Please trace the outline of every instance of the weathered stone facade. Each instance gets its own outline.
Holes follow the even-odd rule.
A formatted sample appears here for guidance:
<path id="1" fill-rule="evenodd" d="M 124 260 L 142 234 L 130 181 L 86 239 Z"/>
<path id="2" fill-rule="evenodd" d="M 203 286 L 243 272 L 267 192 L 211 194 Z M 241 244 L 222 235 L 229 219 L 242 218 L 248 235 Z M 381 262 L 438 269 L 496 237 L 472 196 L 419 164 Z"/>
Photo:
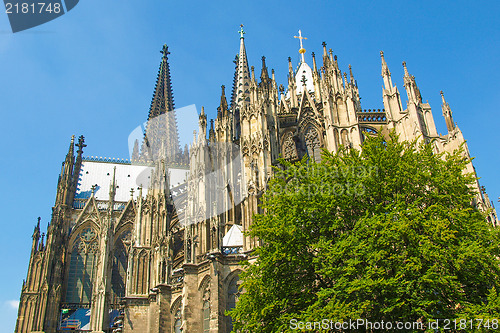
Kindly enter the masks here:
<path id="1" fill-rule="evenodd" d="M 300 48 L 302 58 L 296 70 L 289 59 L 288 88 L 276 83 L 273 69 L 270 76 L 263 56 L 260 79 L 256 79 L 254 67 L 249 68 L 242 29 L 239 54 L 237 58 L 231 101 L 227 102 L 223 85 L 216 119 L 211 121 L 207 132 L 207 118 L 203 109 L 199 117 L 199 129 L 190 148 L 179 149 L 168 61 L 168 48 L 164 49 L 148 121 L 166 115 L 163 120 L 149 122 L 141 148 L 136 141 L 131 163 L 83 157 L 84 137 L 80 137 L 77 144 L 72 139 L 59 179 L 55 204 L 46 237 L 40 234 L 40 220 L 35 228 L 27 279 L 23 282 L 16 332 L 57 332 L 66 329 L 111 332 L 113 323 L 125 332 L 231 332 L 231 321 L 224 312 L 234 306 L 238 298 L 242 260 L 253 260 L 252 251 L 260 242 L 241 233 L 250 229 L 253 213 L 260 212 L 259 201 L 273 173 L 272 167 L 280 156 L 292 161 L 300 159 L 305 155 L 320 161 L 322 148 L 335 152 L 342 146 L 359 148 L 366 136 L 379 132 L 387 133 L 393 129 L 404 140 L 424 140 L 433 142 L 436 152 L 452 151 L 464 144 L 467 157 L 469 153 L 462 133 L 453 121 L 451 109 L 443 96 L 442 110 L 449 134 L 439 135 L 436 130 L 430 105 L 423 102 L 415 77 L 409 74 L 405 64 L 404 86 L 408 97 L 407 107 L 403 108 L 399 91 L 392 81 L 390 72 L 381 51 L 384 109 L 362 110 L 357 84 L 349 65 L 349 74 L 341 72 L 336 58 L 323 42 L 322 66 L 318 69 L 314 52 L 311 67 L 305 62 L 304 47 Z M 477 197 L 474 204 L 489 213 L 488 220 L 496 225 L 497 217 L 484 190 L 476 183 Z M 169 174 L 175 169 L 188 175 L 185 183 L 173 186 Z M 129 180 L 140 176 L 149 181 L 138 188 Z M 159 132 L 167 133 L 168 140 L 164 140 Z M 475 172 L 471 163 L 467 171 Z"/>

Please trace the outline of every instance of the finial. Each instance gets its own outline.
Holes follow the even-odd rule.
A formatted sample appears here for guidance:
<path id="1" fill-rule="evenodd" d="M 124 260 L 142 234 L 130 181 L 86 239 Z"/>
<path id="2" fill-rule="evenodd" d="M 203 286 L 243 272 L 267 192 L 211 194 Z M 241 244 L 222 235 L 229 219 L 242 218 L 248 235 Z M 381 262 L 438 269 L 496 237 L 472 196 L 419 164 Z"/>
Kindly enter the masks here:
<path id="1" fill-rule="evenodd" d="M 282 95 L 284 91 L 284 86 L 281 84 L 280 83 L 279 90 Z"/>
<path id="2" fill-rule="evenodd" d="M 303 86 L 306 86 L 307 79 L 306 79 L 305 75 L 302 75 L 302 77 L 301 81 L 303 84 Z"/>
<path id="3" fill-rule="evenodd" d="M 244 39 L 244 35 L 245 33 L 243 29 L 243 26 L 245 25 L 241 24 L 240 25 L 240 30 L 238 32 L 240 35 L 240 39 Z"/>
<path id="4" fill-rule="evenodd" d="M 294 36 L 294 38 L 298 38 L 300 42 L 300 47 L 299 52 L 301 55 L 301 62 L 305 62 L 304 55 L 306 51 L 304 47 L 303 46 L 303 40 L 308 38 L 302 36 L 301 31 L 300 29 L 299 32 L 299 36 Z"/>
<path id="5" fill-rule="evenodd" d="M 41 217 L 38 217 L 37 220 L 37 227 L 39 230 L 40 226 Z"/>
<path id="6" fill-rule="evenodd" d="M 200 116 L 205 116 L 204 107 L 203 105 L 201 108 L 201 112 Z"/>
<path id="7" fill-rule="evenodd" d="M 288 57 L 288 62 L 291 63 L 291 57 Z"/>
<path id="8" fill-rule="evenodd" d="M 91 192 L 92 196 L 94 195 L 98 185 L 96 184 L 95 184 L 91 186 Z"/>
<path id="9" fill-rule="evenodd" d="M 325 49 L 327 44 L 325 41 L 324 42 L 323 40 L 322 45 Z"/>
<path id="10" fill-rule="evenodd" d="M 354 83 L 354 77 L 352 71 L 352 66 L 349 64 L 348 68 L 349 66 L 350 77 L 351 83 Z"/>
<path id="11" fill-rule="evenodd" d="M 440 91 L 440 94 L 442 98 L 442 103 L 443 105 L 447 104 L 445 100 L 445 99 L 443 91 Z"/>
<path id="12" fill-rule="evenodd" d="M 164 58 L 167 58 L 167 55 L 171 53 L 168 50 L 168 46 L 165 44 L 164 43 L 162 50 L 159 52 L 162 53 Z"/>
<path id="13" fill-rule="evenodd" d="M 132 188 L 130 189 L 131 197 L 132 198 L 133 198 L 134 192 L 134 188 Z"/>
<path id="14" fill-rule="evenodd" d="M 225 85 L 221 85 L 222 93 L 222 95 L 225 95 Z"/>
<path id="15" fill-rule="evenodd" d="M 380 51 L 380 54 L 381 58 L 384 58 L 384 52 L 382 51 Z"/>
<path id="16" fill-rule="evenodd" d="M 404 68 L 405 76 L 409 76 L 409 74 L 407 68 L 405 60 L 404 62 L 403 60 L 402 64 Z"/>
<path id="17" fill-rule="evenodd" d="M 82 135 L 79 137 L 78 144 L 75 145 L 79 148 L 77 152 L 81 154 L 82 152 L 83 154 L 83 148 L 87 146 L 84 142 L 85 140 L 83 139 L 85 139 L 83 135 Z"/>

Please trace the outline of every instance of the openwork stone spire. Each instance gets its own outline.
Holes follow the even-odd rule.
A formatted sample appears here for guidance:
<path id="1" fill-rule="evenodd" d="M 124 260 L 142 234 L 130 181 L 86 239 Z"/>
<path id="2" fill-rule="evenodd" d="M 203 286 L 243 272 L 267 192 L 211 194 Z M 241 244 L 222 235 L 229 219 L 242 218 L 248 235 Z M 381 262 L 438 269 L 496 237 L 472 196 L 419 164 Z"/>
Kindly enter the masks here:
<path id="1" fill-rule="evenodd" d="M 236 95 L 235 101 L 236 106 L 241 106 L 245 104 L 245 102 L 249 101 L 249 91 L 250 75 L 245 45 L 244 40 L 244 36 L 243 25 L 241 25 L 240 34 L 240 49 L 238 57 L 237 75 L 237 79 L 235 83 L 235 89 Z"/>
<path id="2" fill-rule="evenodd" d="M 148 161 L 155 161 L 161 156 L 172 162 L 180 153 L 179 141 L 176 117 L 174 109 L 174 105 L 172 88 L 168 60 L 168 46 L 165 44 L 160 52 L 163 54 L 159 70 L 152 101 L 150 107 L 144 140 L 141 151 L 141 159 Z"/>

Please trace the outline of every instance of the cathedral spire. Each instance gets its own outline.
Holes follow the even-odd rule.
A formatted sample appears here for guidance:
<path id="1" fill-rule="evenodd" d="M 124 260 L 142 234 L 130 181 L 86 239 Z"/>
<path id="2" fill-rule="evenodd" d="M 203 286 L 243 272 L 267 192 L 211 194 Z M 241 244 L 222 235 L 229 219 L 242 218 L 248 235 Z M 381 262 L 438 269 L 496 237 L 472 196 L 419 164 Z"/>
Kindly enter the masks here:
<path id="1" fill-rule="evenodd" d="M 237 78 L 234 83 L 235 99 L 235 103 L 234 107 L 239 108 L 246 104 L 249 100 L 249 93 L 250 74 L 246 51 L 244 40 L 244 36 L 243 25 L 240 25 L 240 31 L 239 29 L 240 39 L 240 48 L 239 53 L 237 58 L 238 62 L 236 70 L 236 76 Z"/>
<path id="2" fill-rule="evenodd" d="M 233 116 L 232 121 L 233 140 L 238 140 L 240 135 L 240 109 L 249 103 L 250 99 L 250 74 L 244 39 L 244 35 L 243 24 L 241 24 L 238 32 L 240 36 L 240 46 L 239 53 L 236 58 L 235 61 L 236 66 L 233 84 L 232 94 L 230 110 Z"/>
<path id="3" fill-rule="evenodd" d="M 152 100 L 148 116 L 148 121 L 144 141 L 142 147 L 142 157 L 146 160 L 151 161 L 157 159 L 162 141 L 166 143 L 166 150 L 165 155 L 170 159 L 178 155 L 180 150 L 178 133 L 176 117 L 174 109 L 174 104 L 168 57 L 170 53 L 166 44 L 165 44 L 160 52 L 162 53 L 162 57 L 155 86 Z"/>
<path id="4" fill-rule="evenodd" d="M 158 116 L 174 109 L 173 93 L 172 90 L 170 73 L 168 59 L 168 55 L 171 53 L 168 51 L 168 47 L 165 43 L 160 53 L 162 53 L 162 58 L 159 69 L 153 97 L 148 116 L 148 120 Z"/>
<path id="5" fill-rule="evenodd" d="M 448 103 L 446 102 L 443 91 L 440 91 L 440 92 L 442 99 L 442 112 L 445 119 L 446 124 L 448 131 L 448 132 L 452 132 L 455 128 L 455 124 L 453 120 L 452 113 L 451 109 Z"/>

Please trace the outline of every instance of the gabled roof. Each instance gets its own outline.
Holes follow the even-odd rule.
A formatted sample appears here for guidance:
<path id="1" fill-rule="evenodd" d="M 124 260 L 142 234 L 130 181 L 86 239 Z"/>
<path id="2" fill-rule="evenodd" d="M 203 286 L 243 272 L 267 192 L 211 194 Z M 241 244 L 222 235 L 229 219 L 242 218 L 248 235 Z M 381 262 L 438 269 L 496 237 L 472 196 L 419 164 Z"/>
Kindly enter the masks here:
<path id="1" fill-rule="evenodd" d="M 241 226 L 234 224 L 229 230 L 223 238 L 223 246 L 243 246 L 243 231 Z"/>

